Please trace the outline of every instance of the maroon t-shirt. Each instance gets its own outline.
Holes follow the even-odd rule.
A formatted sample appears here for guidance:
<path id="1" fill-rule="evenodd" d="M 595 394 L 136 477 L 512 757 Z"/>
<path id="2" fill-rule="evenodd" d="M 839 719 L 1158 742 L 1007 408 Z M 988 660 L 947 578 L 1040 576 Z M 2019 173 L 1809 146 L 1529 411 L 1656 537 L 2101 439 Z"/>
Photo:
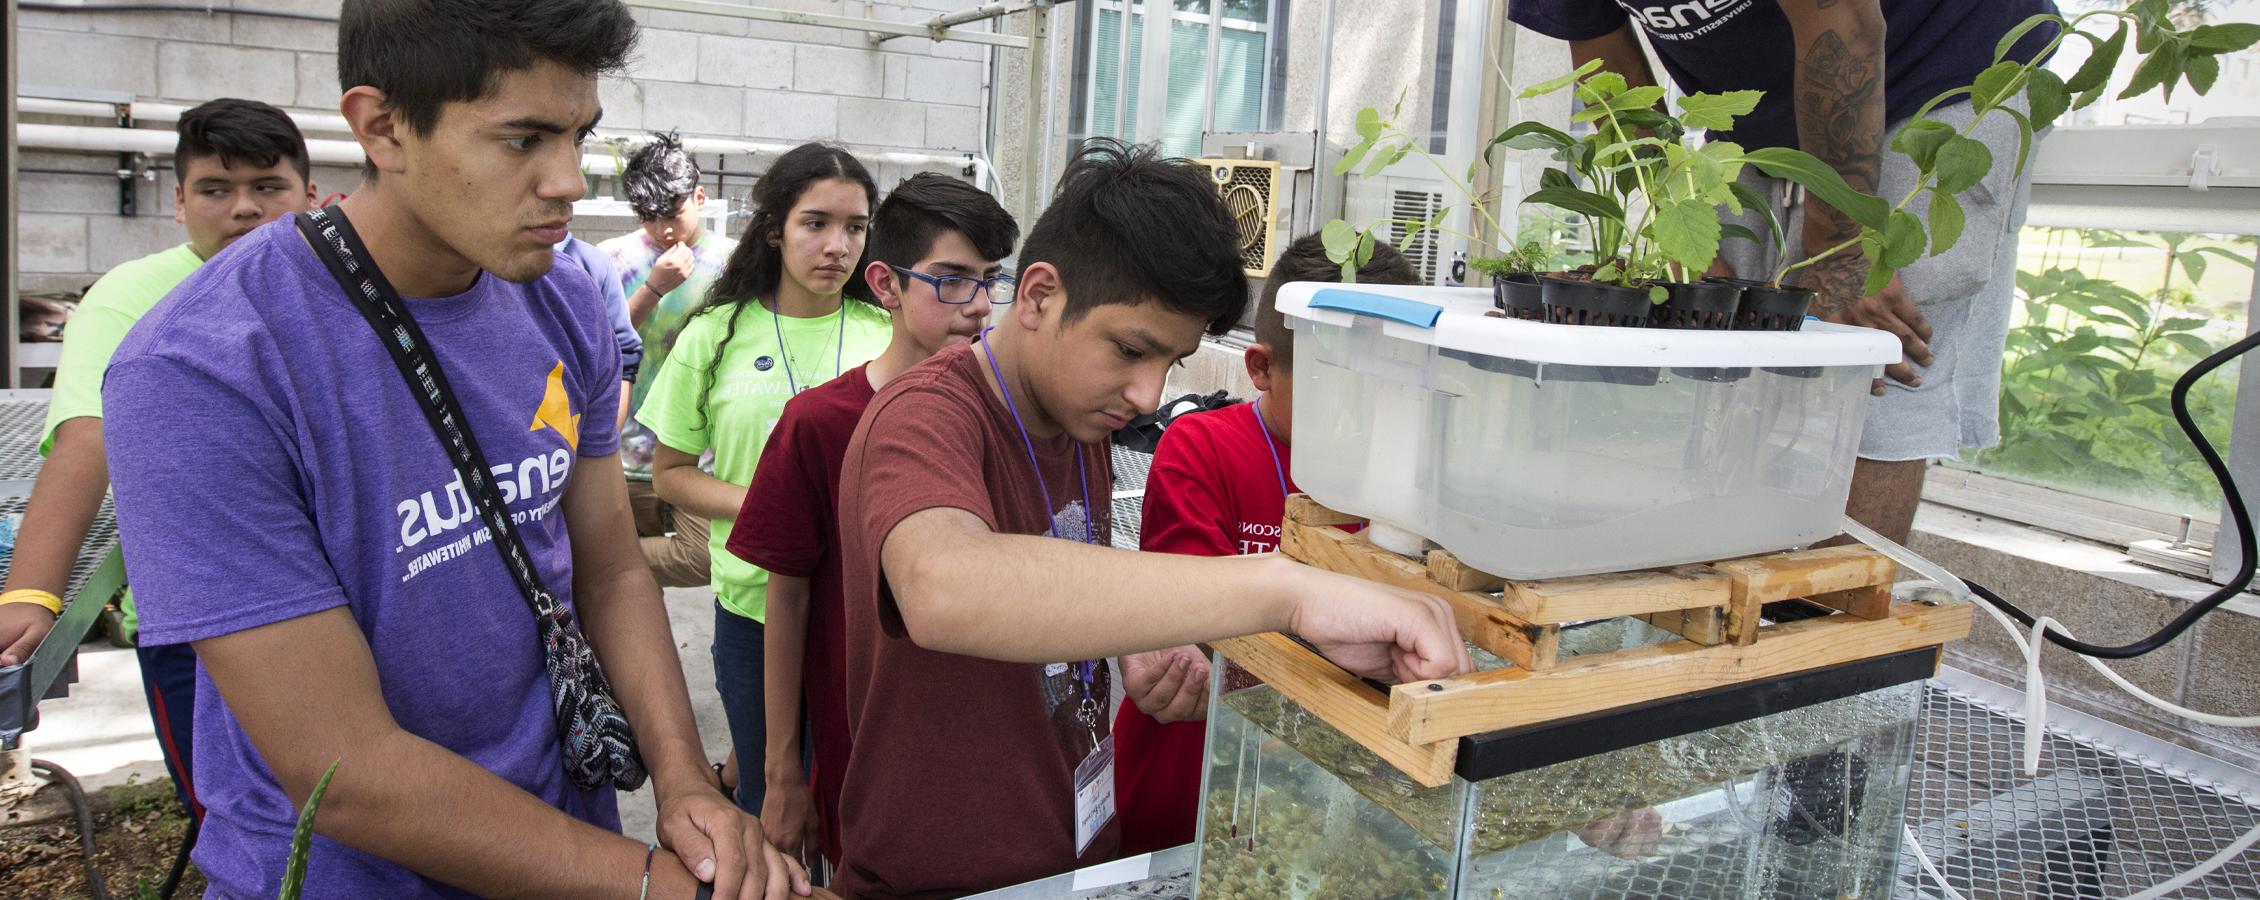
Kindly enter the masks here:
<path id="1" fill-rule="evenodd" d="M 845 454 L 860 418 L 875 396 L 863 365 L 787 401 L 766 445 L 725 547 L 734 555 L 774 574 L 810 579 L 802 690 L 813 764 L 809 774 L 821 825 L 821 852 L 836 864 L 840 859 L 839 800 L 849 754 L 850 732 L 846 709 L 844 667 L 846 634 L 842 611 L 842 582 L 835 500 Z"/>
<path id="2" fill-rule="evenodd" d="M 843 863 L 834 889 L 849 899 L 954 897 L 1004 887 L 1115 858 L 1120 828 L 1111 822 L 1079 857 L 1074 840 L 1074 770 L 1109 730 L 1103 712 L 1088 729 L 1075 718 L 1087 690 L 1103 709 L 1109 688 L 1103 663 L 1088 688 L 1077 680 L 1075 661 L 1047 664 L 1001 662 L 927 650 L 910 641 L 879 565 L 884 538 L 904 519 L 927 508 L 956 508 L 974 514 L 996 533 L 1086 535 L 1086 523 L 1100 544 L 1110 540 L 1113 473 L 1105 446 L 1081 446 L 1065 435 L 1033 441 L 1039 476 L 1012 415 L 989 387 L 990 372 L 978 348 L 959 346 L 944 351 L 889 383 L 873 400 L 847 451 L 840 483 L 839 514 L 847 648 L 846 696 L 853 741 L 842 798 Z M 1081 456 L 1086 484 L 1077 486 L 1077 456 Z"/>

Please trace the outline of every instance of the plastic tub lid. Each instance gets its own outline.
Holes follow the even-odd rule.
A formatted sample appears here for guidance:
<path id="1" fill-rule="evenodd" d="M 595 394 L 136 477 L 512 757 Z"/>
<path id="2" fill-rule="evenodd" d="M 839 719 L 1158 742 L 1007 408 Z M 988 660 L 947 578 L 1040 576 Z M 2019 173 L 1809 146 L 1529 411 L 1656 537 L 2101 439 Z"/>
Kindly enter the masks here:
<path id="1" fill-rule="evenodd" d="M 1282 286 L 1275 300 L 1281 313 L 1291 319 L 1349 328 L 1359 318 L 1378 323 L 1383 334 L 1400 340 L 1486 356 L 1565 365 L 1713 368 L 1749 366 L 1806 367 L 1886 365 L 1901 360 L 1901 341 L 1881 330 L 1810 321 L 1798 332 L 1697 330 L 1560 325 L 1492 316 L 1492 291 L 1473 288 L 1295 282 Z"/>

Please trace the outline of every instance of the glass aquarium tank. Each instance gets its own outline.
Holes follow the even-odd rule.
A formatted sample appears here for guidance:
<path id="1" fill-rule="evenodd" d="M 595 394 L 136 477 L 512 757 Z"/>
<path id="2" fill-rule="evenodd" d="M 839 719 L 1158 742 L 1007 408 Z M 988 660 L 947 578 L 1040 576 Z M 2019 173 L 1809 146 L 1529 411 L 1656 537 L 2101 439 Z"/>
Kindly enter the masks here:
<path id="1" fill-rule="evenodd" d="M 1924 677 L 1934 656 L 1906 654 L 1636 709 L 1463 739 L 1455 777 L 1443 787 L 1423 787 L 1334 726 L 1221 657 L 1212 684 L 1197 880 L 1201 900 L 1248 898 L 1621 898 L 1887 898 L 1894 882 Z M 1631 619 L 1565 634 L 1565 653 L 1577 642 L 1646 643 L 1652 630 Z"/>

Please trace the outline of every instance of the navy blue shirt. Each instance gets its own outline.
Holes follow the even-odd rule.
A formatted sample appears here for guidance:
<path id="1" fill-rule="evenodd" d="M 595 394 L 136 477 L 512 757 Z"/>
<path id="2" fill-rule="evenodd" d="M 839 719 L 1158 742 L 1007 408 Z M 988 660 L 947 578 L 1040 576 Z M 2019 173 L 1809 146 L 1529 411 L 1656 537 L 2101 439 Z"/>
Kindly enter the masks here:
<path id="1" fill-rule="evenodd" d="M 1739 120 L 1737 129 L 1717 135 L 1751 148 L 1799 145 L 1794 108 L 1795 46 L 1789 19 L 1774 0 L 1510 0 L 1509 19 L 1535 32 L 1570 41 L 1600 38 L 1631 22 L 1645 34 L 1672 80 L 1685 93 L 1713 93 L 1751 88 L 1765 94 L 1755 111 Z M 1992 63 L 1996 42 L 2030 15 L 2057 11 L 2051 0 L 1881 0 L 1887 24 L 1884 53 L 1887 124 L 1896 125 L 1938 94 L 1965 85 Z M 2021 38 L 2010 56 L 2021 61 L 2034 58 L 2054 32 L 2041 27 Z"/>

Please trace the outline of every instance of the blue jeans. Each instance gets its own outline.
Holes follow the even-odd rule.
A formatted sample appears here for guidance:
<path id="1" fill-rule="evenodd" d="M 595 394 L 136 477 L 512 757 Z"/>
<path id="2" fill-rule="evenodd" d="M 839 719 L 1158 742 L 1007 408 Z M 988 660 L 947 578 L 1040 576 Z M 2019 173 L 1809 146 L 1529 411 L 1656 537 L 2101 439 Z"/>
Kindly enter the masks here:
<path id="1" fill-rule="evenodd" d="M 713 649 L 716 687 L 722 701 L 732 743 L 738 755 L 739 775 L 735 799 L 741 808 L 751 814 L 758 814 L 765 794 L 764 761 L 766 746 L 766 728 L 764 694 L 764 628 L 761 622 L 736 614 L 716 603 Z"/>
<path id="2" fill-rule="evenodd" d="M 153 726 L 160 743 L 163 761 L 172 778 L 177 798 L 191 819 L 201 821 L 202 810 L 194 792 L 191 748 L 193 731 L 192 724 L 196 683 L 196 658 L 190 644 L 140 645 L 135 648 Z"/>

